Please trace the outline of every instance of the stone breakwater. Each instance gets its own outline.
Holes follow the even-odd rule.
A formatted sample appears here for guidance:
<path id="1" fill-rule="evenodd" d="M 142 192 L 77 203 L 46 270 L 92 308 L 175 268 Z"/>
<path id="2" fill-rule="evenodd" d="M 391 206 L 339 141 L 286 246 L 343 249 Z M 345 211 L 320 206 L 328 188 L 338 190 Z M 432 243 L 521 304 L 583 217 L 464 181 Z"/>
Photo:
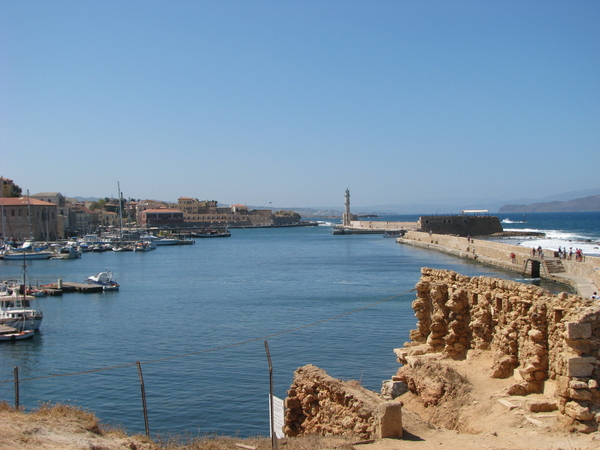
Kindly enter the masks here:
<path id="1" fill-rule="evenodd" d="M 523 246 L 506 244 L 487 240 L 440 234 L 432 234 L 416 231 L 408 231 L 403 237 L 396 240 L 400 244 L 409 245 L 438 251 L 517 273 L 530 275 L 534 266 L 539 268 L 539 277 L 571 286 L 578 294 L 589 297 L 594 291 L 600 292 L 600 258 L 587 256 L 584 261 L 569 260 L 554 258 L 554 252 L 545 248 L 543 252 L 546 257 L 532 256 L 531 249 Z"/>
<path id="2" fill-rule="evenodd" d="M 423 268 L 421 278 L 416 286 L 417 296 L 412 305 L 418 320 L 417 329 L 410 331 L 411 342 L 394 352 L 403 366 L 395 378 L 413 385 L 410 375 L 412 369 L 434 354 L 455 359 L 464 359 L 472 351 L 491 352 L 493 362 L 488 375 L 493 378 L 513 378 L 506 394 L 524 396 L 535 393 L 544 393 L 549 400 L 547 409 L 558 408 L 564 419 L 588 431 L 597 430 L 600 422 L 600 305 L 598 301 L 564 293 L 554 295 L 539 287 L 488 277 L 467 277 L 451 271 Z"/>

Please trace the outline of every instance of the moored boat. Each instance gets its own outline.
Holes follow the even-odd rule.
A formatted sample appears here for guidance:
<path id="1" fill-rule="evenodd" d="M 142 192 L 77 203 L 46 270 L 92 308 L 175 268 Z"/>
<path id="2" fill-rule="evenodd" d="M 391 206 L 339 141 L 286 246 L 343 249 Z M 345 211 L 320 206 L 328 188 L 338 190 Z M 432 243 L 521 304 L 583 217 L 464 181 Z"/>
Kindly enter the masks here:
<path id="1" fill-rule="evenodd" d="M 2 325 L 0 325 L 0 341 L 11 341 L 20 340 L 32 337 L 36 331 L 32 330 L 23 330 L 19 331 L 19 330 L 13 327 Z"/>
<path id="2" fill-rule="evenodd" d="M 13 250 L 8 250 L 3 254 L 3 259 L 8 260 L 35 260 L 48 259 L 52 256 L 52 252 L 48 251 L 35 251 Z"/>
<path id="3" fill-rule="evenodd" d="M 209 238 L 226 237 L 230 237 L 232 233 L 228 230 L 218 229 L 215 230 L 211 229 L 206 229 L 199 232 L 190 233 L 191 238 Z"/>
<path id="4" fill-rule="evenodd" d="M 13 288 L 11 293 L 8 293 L 8 285 L 0 285 L 0 325 L 3 325 L 15 328 L 18 330 L 36 330 L 40 327 L 43 317 L 41 310 L 34 309 L 31 305 L 31 301 L 36 299 L 34 296 L 27 295 L 19 293 L 18 288 Z"/>
<path id="5" fill-rule="evenodd" d="M 82 252 L 78 250 L 75 246 L 67 245 L 60 248 L 54 255 L 51 259 L 76 259 L 81 258 Z"/>
<path id="6" fill-rule="evenodd" d="M 134 252 L 144 252 L 152 250 L 156 248 L 156 246 L 153 241 L 143 240 L 145 241 L 139 241 L 134 244 Z"/>
<path id="7" fill-rule="evenodd" d="M 113 273 L 107 270 L 99 273 L 95 275 L 88 277 L 86 281 L 89 284 L 97 285 L 101 285 L 105 291 L 118 290 L 120 286 L 113 278 Z"/>

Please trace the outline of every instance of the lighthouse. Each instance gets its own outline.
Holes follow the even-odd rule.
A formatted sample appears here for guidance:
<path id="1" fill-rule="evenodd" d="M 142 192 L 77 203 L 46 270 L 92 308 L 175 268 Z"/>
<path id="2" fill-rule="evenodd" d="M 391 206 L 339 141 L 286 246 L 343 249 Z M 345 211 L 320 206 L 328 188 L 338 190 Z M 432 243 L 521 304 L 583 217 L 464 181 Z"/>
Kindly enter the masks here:
<path id="1" fill-rule="evenodd" d="M 350 211 L 350 195 L 348 187 L 345 191 L 345 210 L 343 214 L 343 226 L 349 226 L 351 225 L 351 221 L 353 218 L 353 216 Z"/>

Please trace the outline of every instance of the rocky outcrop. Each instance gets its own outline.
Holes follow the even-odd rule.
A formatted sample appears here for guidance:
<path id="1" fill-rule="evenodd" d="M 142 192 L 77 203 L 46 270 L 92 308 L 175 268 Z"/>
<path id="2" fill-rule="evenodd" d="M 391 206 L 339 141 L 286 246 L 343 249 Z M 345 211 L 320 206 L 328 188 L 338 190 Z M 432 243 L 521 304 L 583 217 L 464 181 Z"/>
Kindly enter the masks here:
<path id="1" fill-rule="evenodd" d="M 398 377 L 403 381 L 411 381 L 407 375 L 417 358 L 436 353 L 455 359 L 464 359 L 470 350 L 493 352 L 493 362 L 489 375 L 495 378 L 515 378 L 508 390 L 508 394 L 520 396 L 543 392 L 550 382 L 556 386 L 555 395 L 560 412 L 574 423 L 583 423 L 582 428 L 597 429 L 600 418 L 600 394 L 598 390 L 600 375 L 600 304 L 596 301 L 564 293 L 556 295 L 538 287 L 501 279 L 485 277 L 467 277 L 451 271 L 423 268 L 421 279 L 416 286 L 417 298 L 412 305 L 418 320 L 417 328 L 410 333 L 411 342 L 396 351 L 399 361 L 408 366 L 399 370 Z M 436 393 L 429 392 L 427 402 L 435 402 Z"/>
<path id="2" fill-rule="evenodd" d="M 357 436 L 364 439 L 393 437 L 400 438 L 402 434 L 401 404 L 393 401 L 387 401 L 377 394 L 363 388 L 355 381 L 344 382 L 331 377 L 324 371 L 312 365 L 307 365 L 296 370 L 293 381 L 285 401 L 286 406 L 284 432 L 288 436 L 296 436 L 308 434 Z"/>

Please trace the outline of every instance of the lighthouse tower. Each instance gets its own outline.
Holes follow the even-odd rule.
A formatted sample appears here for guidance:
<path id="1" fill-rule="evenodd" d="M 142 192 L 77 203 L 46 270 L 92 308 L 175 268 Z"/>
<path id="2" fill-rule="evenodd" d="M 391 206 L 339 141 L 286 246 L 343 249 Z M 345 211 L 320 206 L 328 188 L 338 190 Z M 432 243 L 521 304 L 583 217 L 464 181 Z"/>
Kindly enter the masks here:
<path id="1" fill-rule="evenodd" d="M 353 216 L 350 211 L 350 195 L 348 187 L 345 191 L 345 210 L 343 214 L 343 226 L 350 226 L 351 224 L 351 220 L 353 220 Z"/>

